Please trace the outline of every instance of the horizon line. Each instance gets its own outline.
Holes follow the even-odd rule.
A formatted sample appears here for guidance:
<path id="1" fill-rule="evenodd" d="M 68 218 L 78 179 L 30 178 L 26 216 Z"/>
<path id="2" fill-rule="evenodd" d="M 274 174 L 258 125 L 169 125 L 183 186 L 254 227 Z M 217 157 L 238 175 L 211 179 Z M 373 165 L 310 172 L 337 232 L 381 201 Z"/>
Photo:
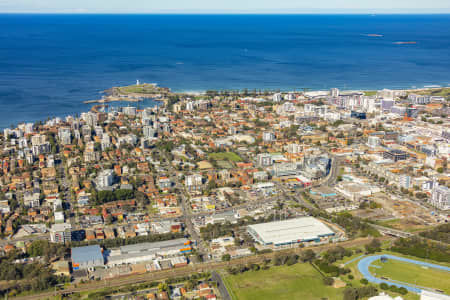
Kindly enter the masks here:
<path id="1" fill-rule="evenodd" d="M 194 10 L 190 11 L 168 10 L 150 11 L 146 12 L 130 11 L 90 11 L 81 9 L 73 10 L 51 11 L 0 11 L 0 15 L 13 14 L 17 15 L 21 14 L 34 15 L 100 15 L 450 15 L 450 8 L 446 8 L 440 10 L 434 9 L 430 9 L 430 11 L 425 11 L 428 9 L 390 11 L 382 10 L 378 10 L 368 11 L 356 9 L 354 10 L 343 10 L 335 9 L 320 11 L 311 10 L 305 11 L 286 11 L 282 10 L 278 11 L 266 11 L 264 10 L 258 11 L 222 10 L 223 11 L 211 10 Z"/>

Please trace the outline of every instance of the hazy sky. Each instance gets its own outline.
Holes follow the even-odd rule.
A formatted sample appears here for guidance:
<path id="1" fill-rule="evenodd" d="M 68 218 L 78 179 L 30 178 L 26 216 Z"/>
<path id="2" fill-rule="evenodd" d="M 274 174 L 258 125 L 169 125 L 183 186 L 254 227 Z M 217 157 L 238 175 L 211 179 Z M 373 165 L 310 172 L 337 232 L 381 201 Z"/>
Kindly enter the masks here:
<path id="1" fill-rule="evenodd" d="M 209 12 L 224 13 L 318 13 L 359 13 L 450 13 L 450 0 L 313 0 L 193 0 L 0 0 L 0 12 L 36 12 L 43 13 L 47 12 L 76 13 L 162 13 L 166 12 L 185 13 L 205 13 Z"/>

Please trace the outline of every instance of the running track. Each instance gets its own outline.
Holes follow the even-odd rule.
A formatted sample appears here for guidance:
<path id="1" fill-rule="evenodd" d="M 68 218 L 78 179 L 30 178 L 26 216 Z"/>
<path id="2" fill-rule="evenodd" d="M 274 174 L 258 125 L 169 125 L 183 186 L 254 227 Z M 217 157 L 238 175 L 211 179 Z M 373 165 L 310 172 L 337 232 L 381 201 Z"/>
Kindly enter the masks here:
<path id="1" fill-rule="evenodd" d="M 389 259 L 391 259 L 414 264 L 445 271 L 450 272 L 450 268 L 445 266 L 433 264 L 425 262 L 410 259 L 391 255 L 386 254 L 384 255 L 380 255 L 368 256 L 361 259 L 358 263 L 358 269 L 365 278 L 370 282 L 378 284 L 383 283 L 383 282 L 391 285 L 395 285 L 398 287 L 403 287 L 412 292 L 416 293 L 420 293 L 422 289 L 427 289 L 424 287 L 419 287 L 412 284 L 404 283 L 395 281 L 383 280 L 376 277 L 371 274 L 369 268 L 374 261 L 378 260 L 382 257 L 386 257 Z"/>

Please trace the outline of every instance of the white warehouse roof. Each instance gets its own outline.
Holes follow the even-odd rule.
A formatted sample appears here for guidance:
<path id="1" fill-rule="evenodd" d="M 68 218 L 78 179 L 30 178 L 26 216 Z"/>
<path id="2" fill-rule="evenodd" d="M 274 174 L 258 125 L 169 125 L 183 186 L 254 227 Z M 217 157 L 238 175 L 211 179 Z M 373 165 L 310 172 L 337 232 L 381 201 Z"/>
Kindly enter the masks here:
<path id="1" fill-rule="evenodd" d="M 251 225 L 248 228 L 249 233 L 262 244 L 273 244 L 277 245 L 294 243 L 298 242 L 315 240 L 321 237 L 334 235 L 333 231 L 320 221 L 313 217 L 302 217 L 300 218 L 292 219 L 281 221 L 277 221 L 266 223 Z"/>

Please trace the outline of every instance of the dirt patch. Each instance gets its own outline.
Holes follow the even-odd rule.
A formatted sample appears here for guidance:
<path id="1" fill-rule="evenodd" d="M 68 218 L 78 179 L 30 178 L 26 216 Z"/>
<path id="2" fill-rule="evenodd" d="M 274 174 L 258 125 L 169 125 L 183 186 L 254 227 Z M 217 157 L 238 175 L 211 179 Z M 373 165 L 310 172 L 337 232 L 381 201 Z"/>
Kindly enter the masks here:
<path id="1" fill-rule="evenodd" d="M 334 278 L 334 280 L 333 287 L 336 288 L 342 288 L 346 286 L 346 283 L 339 278 Z"/>

